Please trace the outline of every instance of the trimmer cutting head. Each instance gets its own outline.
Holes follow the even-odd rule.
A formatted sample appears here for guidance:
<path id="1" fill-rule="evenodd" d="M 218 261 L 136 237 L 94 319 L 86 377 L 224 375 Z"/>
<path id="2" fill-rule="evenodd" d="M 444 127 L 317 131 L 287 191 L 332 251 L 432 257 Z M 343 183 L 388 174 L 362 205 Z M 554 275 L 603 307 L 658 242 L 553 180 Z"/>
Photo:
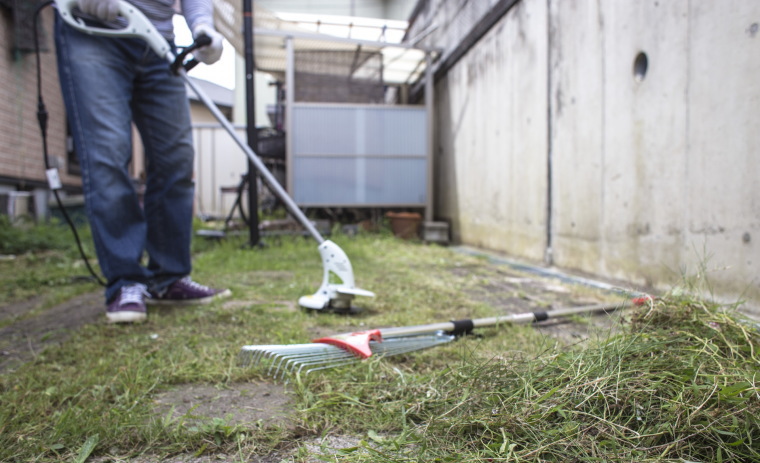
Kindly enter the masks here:
<path id="1" fill-rule="evenodd" d="M 323 264 L 323 281 L 316 293 L 301 297 L 298 302 L 304 308 L 316 310 L 330 310 L 342 313 L 355 313 L 361 310 L 352 306 L 353 299 L 357 296 L 375 297 L 374 293 L 355 286 L 352 265 L 344 251 L 332 241 L 326 240 L 319 245 L 319 250 Z M 341 280 L 339 284 L 330 282 L 335 277 Z"/>

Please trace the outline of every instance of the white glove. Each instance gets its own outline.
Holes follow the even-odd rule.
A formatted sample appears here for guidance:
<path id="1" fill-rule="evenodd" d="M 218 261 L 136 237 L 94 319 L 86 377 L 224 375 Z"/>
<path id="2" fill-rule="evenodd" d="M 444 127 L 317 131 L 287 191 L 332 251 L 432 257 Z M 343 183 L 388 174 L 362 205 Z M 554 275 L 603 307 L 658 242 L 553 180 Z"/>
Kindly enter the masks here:
<path id="1" fill-rule="evenodd" d="M 223 51 L 223 37 L 214 28 L 206 24 L 200 24 L 193 29 L 193 37 L 196 41 L 200 36 L 205 35 L 211 38 L 211 43 L 194 51 L 193 56 L 199 61 L 208 65 L 215 63 L 220 59 Z"/>
<path id="2" fill-rule="evenodd" d="M 115 20 L 118 16 L 119 8 L 119 4 L 118 0 L 79 0 L 79 9 L 84 13 L 105 22 L 109 22 Z"/>

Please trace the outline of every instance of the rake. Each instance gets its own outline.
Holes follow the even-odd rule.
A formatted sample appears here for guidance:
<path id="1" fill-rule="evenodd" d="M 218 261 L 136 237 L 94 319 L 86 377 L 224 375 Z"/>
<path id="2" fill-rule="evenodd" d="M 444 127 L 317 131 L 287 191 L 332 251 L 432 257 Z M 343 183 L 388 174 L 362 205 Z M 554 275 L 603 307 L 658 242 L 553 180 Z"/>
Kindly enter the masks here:
<path id="1" fill-rule="evenodd" d="M 246 345 L 241 348 L 241 363 L 245 366 L 260 366 L 268 367 L 267 374 L 275 378 L 284 378 L 288 374 L 304 375 L 314 371 L 346 365 L 374 356 L 381 357 L 402 354 L 425 349 L 448 343 L 464 335 L 470 334 L 473 329 L 490 326 L 533 323 L 577 314 L 599 312 L 609 312 L 632 306 L 641 306 L 653 300 L 650 296 L 642 296 L 617 304 L 603 304 L 555 309 L 550 311 L 540 311 L 477 319 L 469 319 L 415 326 L 386 328 L 341 334 L 317 339 L 305 344 L 281 345 Z"/>

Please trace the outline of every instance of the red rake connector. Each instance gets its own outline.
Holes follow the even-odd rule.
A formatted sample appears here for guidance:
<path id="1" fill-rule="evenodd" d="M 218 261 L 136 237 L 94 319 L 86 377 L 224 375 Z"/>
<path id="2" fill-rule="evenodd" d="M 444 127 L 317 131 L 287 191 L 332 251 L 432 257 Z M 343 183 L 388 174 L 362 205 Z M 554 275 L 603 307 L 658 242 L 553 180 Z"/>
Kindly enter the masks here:
<path id="1" fill-rule="evenodd" d="M 379 329 L 357 332 L 345 335 L 341 335 L 316 339 L 311 342 L 316 343 L 323 343 L 333 345 L 350 352 L 363 359 L 369 358 L 372 354 L 369 344 L 370 339 L 377 342 L 382 342 L 382 335 Z"/>
<path id="2" fill-rule="evenodd" d="M 655 302 L 653 297 L 649 295 L 639 297 L 635 298 L 634 297 L 631 301 L 634 305 L 639 306 Z"/>

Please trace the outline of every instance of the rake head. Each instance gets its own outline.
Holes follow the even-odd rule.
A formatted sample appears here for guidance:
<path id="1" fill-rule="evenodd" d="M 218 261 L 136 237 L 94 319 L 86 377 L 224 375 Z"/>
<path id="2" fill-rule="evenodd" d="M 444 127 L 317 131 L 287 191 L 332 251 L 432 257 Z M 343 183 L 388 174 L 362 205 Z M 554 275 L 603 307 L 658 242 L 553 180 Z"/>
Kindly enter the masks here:
<path id="1" fill-rule="evenodd" d="M 378 330 L 374 330 L 318 339 L 309 344 L 277 345 L 244 345 L 241 352 L 241 361 L 244 366 L 260 366 L 267 369 L 267 374 L 275 378 L 283 378 L 290 374 L 307 374 L 314 371 L 355 363 L 371 356 L 383 357 L 417 351 L 453 341 L 456 336 L 440 332 L 430 334 L 394 337 L 383 340 Z"/>

